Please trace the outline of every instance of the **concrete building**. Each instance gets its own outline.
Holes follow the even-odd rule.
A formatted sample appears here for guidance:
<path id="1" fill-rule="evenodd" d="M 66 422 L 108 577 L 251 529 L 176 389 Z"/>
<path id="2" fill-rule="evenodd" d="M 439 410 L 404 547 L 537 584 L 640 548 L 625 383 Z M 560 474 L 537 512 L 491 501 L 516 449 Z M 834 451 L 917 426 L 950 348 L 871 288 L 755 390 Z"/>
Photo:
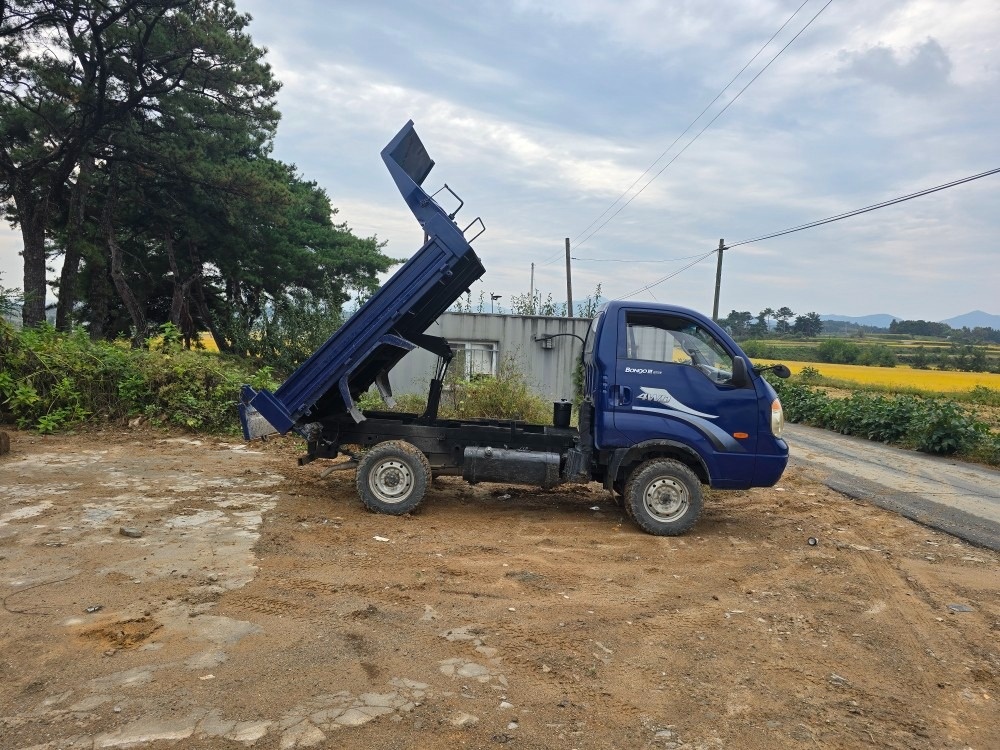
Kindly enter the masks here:
<path id="1" fill-rule="evenodd" d="M 466 377 L 478 374 L 495 375 L 500 362 L 510 357 L 524 371 L 526 380 L 537 394 L 548 400 L 573 399 L 573 373 L 582 351 L 582 341 L 569 335 L 546 338 L 555 334 L 573 334 L 584 340 L 589 327 L 590 319 L 555 317 L 446 312 L 425 333 L 446 339 L 456 353 L 450 372 L 461 371 Z M 417 348 L 405 356 L 390 373 L 390 383 L 394 394 L 414 393 L 425 395 L 437 362 L 437 356 Z"/>

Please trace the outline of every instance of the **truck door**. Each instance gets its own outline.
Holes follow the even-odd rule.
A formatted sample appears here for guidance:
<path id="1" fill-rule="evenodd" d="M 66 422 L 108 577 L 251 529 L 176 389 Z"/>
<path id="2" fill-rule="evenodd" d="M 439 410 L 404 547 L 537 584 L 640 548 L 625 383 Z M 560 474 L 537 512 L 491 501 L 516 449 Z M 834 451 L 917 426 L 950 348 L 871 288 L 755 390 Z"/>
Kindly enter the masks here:
<path id="1" fill-rule="evenodd" d="M 753 475 L 758 426 L 757 395 L 752 382 L 738 388 L 732 382 L 734 353 L 706 327 L 681 313 L 620 309 L 619 313 L 616 373 L 609 394 L 616 429 L 631 444 L 660 439 L 673 440 L 692 447 L 703 457 L 712 475 L 712 486 L 748 486 Z"/>

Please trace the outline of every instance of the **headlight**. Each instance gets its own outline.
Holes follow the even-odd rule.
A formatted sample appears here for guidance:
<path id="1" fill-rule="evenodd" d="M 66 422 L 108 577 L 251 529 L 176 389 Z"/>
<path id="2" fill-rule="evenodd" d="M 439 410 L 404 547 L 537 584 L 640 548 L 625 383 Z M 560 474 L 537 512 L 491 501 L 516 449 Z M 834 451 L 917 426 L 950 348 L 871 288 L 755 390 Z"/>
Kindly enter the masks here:
<path id="1" fill-rule="evenodd" d="M 771 405 L 771 431 L 774 436 L 780 438 L 783 432 L 784 420 L 783 409 L 779 399 L 775 398 Z"/>

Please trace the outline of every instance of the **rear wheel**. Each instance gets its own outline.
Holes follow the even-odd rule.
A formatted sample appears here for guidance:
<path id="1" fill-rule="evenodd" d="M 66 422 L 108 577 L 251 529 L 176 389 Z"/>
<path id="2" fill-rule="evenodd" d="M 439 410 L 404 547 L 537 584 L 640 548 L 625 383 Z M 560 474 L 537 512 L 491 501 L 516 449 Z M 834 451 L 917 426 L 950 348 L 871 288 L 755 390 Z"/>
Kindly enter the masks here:
<path id="1" fill-rule="evenodd" d="M 377 445 L 362 458 L 357 469 L 356 484 L 359 495 L 364 505 L 371 511 L 394 515 L 402 515 L 415 509 L 424 497 L 432 477 L 430 465 L 423 453 L 412 444 L 402 441 L 387 441 Z"/>
<path id="2" fill-rule="evenodd" d="M 630 516 L 643 530 L 651 534 L 663 536 L 676 536 L 688 531 L 698 519 L 703 507 L 703 496 L 700 481 L 691 469 L 676 460 L 660 458 L 647 461 L 635 469 L 625 486 L 624 502 Z"/>

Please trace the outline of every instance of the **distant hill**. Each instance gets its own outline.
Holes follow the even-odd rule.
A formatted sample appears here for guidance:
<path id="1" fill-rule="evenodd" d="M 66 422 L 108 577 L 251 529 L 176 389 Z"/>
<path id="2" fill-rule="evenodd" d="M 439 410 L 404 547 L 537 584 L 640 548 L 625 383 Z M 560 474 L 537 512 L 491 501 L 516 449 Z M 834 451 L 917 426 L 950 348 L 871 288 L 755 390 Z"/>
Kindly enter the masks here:
<path id="1" fill-rule="evenodd" d="M 984 327 L 1000 330 L 1000 316 L 978 310 L 937 322 L 945 323 L 954 329 Z M 905 320 L 898 316 L 883 314 L 876 314 L 858 317 L 834 314 L 822 314 L 821 319 L 825 321 L 845 322 L 857 325 L 888 329 L 893 320 Z"/>
<path id="2" fill-rule="evenodd" d="M 941 321 L 955 329 L 960 329 L 964 327 L 972 328 L 981 327 L 989 327 L 1000 331 L 1000 315 L 991 314 L 978 310 L 971 312 Z"/>
<path id="3" fill-rule="evenodd" d="M 827 321 L 845 322 L 863 326 L 868 326 L 878 328 L 888 328 L 893 320 L 902 320 L 899 316 L 884 314 L 878 314 L 856 317 L 833 314 L 821 314 L 820 319 Z"/>

